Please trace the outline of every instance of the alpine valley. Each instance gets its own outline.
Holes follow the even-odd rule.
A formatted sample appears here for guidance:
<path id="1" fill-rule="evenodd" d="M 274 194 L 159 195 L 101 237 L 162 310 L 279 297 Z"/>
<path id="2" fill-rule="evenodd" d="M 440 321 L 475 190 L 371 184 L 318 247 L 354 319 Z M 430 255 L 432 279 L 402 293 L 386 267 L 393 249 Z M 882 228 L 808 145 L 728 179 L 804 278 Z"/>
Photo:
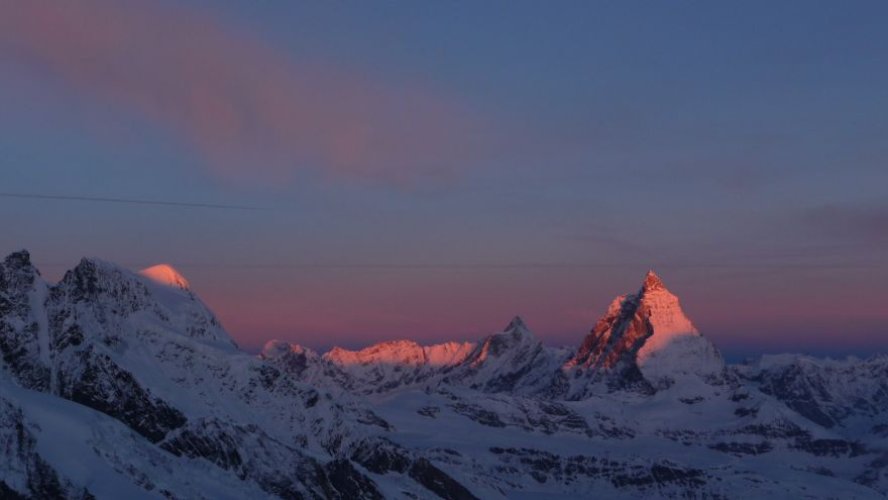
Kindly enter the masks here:
<path id="1" fill-rule="evenodd" d="M 379 498 L 885 498 L 888 494 L 888 358 L 826 360 L 797 355 L 766 356 L 747 364 L 729 365 L 684 314 L 677 299 L 652 271 L 637 291 L 617 297 L 587 336 L 568 348 L 545 347 L 520 318 L 476 343 L 453 342 L 425 347 L 409 340 L 387 342 L 356 351 L 336 348 L 322 355 L 302 346 L 271 341 L 258 356 L 241 351 L 179 273 L 163 264 L 137 273 L 97 259 L 84 259 L 56 284 L 45 281 L 24 250 L 5 257 L 0 267 L 0 498 L 130 499 Z"/>

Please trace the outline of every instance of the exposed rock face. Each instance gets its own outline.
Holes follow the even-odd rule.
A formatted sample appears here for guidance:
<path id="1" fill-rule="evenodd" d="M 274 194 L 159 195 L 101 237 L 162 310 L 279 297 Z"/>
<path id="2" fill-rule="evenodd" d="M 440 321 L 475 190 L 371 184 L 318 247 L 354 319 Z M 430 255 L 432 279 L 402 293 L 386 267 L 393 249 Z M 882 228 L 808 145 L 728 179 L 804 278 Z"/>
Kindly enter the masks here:
<path id="1" fill-rule="evenodd" d="M 51 357 L 50 338 L 45 310 L 47 297 L 49 290 L 30 261 L 30 256 L 26 250 L 9 255 L 0 265 L 0 348 L 3 362 L 11 373 L 16 374 L 23 385 L 38 390 L 49 390 L 51 381 L 50 361 Z"/>
<path id="2" fill-rule="evenodd" d="M 348 499 L 353 498 L 382 499 L 375 483 L 344 460 L 337 460 L 324 464 L 305 456 L 296 448 L 276 440 L 255 425 L 240 425 L 216 419 L 200 419 L 171 435 L 160 446 L 177 456 L 204 459 L 223 469 L 230 471 L 242 480 L 249 479 L 258 483 L 263 490 L 283 498 L 319 497 Z"/>
<path id="3" fill-rule="evenodd" d="M 35 439 L 20 410 L 0 396 L 0 450 L 2 461 L 0 468 L 0 498 L 60 498 L 64 499 L 89 498 L 89 493 L 84 489 L 75 487 L 67 481 L 60 478 L 58 474 L 37 451 Z"/>

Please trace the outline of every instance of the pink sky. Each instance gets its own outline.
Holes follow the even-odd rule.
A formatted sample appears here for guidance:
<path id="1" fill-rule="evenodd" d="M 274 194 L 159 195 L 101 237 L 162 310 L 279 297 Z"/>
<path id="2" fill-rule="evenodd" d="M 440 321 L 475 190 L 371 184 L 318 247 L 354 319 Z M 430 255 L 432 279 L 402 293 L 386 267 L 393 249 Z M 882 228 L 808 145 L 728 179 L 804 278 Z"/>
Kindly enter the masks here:
<path id="1" fill-rule="evenodd" d="M 888 347 L 888 181 L 884 132 L 888 127 L 885 4 L 844 6 L 840 17 L 830 5 L 755 5 L 741 11 L 724 4 L 693 5 L 569 2 L 544 11 L 537 2 L 429 4 L 310 2 L 218 2 L 203 0 L 38 0 L 0 2 L 0 188 L 0 208 L 7 223 L 0 235 L 0 251 L 28 248 L 47 276 L 60 273 L 88 255 L 136 268 L 167 261 L 180 268 L 241 344 L 254 349 L 272 337 L 319 347 L 409 337 L 424 342 L 480 338 L 520 314 L 550 344 L 577 344 L 617 294 L 635 291 L 648 268 L 654 268 L 679 297 L 702 333 L 729 350 L 876 350 Z"/>

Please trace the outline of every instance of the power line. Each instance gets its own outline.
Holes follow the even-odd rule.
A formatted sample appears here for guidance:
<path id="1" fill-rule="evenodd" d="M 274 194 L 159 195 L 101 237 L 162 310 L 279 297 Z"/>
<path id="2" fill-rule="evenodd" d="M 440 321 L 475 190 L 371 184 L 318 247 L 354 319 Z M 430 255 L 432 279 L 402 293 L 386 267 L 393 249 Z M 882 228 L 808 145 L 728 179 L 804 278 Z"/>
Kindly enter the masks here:
<path id="1" fill-rule="evenodd" d="M 22 193 L 0 192 L 0 197 L 5 198 L 40 200 L 67 201 L 109 203 L 174 207 L 189 208 L 200 208 L 257 211 L 258 210 L 267 210 L 260 207 L 237 205 L 171 201 L 139 199 L 131 198 L 100 197 L 86 196 L 60 195 L 49 195 L 30 193 Z"/>

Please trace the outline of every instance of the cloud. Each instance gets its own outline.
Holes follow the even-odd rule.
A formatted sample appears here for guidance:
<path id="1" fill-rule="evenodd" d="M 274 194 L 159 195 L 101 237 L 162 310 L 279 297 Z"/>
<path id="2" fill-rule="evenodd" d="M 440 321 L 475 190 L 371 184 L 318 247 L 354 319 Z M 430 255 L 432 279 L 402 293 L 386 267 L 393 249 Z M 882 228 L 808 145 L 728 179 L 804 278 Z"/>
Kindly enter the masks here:
<path id="1" fill-rule="evenodd" d="M 406 180 L 449 172 L 474 148 L 480 121 L 469 109 L 447 97 L 413 85 L 379 81 L 335 64 L 298 61 L 245 31 L 239 31 L 206 12 L 158 1 L 110 0 L 33 0 L 0 3 L 0 58 L 56 80 L 75 91 L 145 117 L 169 129 L 199 151 L 213 171 L 235 180 L 281 181 L 304 169 L 319 169 L 331 175 Z"/>
<path id="2" fill-rule="evenodd" d="M 830 238 L 873 245 L 881 245 L 888 244 L 888 206 L 881 205 L 823 205 L 807 210 L 802 217 L 802 222 L 819 235 L 825 236 Z"/>

